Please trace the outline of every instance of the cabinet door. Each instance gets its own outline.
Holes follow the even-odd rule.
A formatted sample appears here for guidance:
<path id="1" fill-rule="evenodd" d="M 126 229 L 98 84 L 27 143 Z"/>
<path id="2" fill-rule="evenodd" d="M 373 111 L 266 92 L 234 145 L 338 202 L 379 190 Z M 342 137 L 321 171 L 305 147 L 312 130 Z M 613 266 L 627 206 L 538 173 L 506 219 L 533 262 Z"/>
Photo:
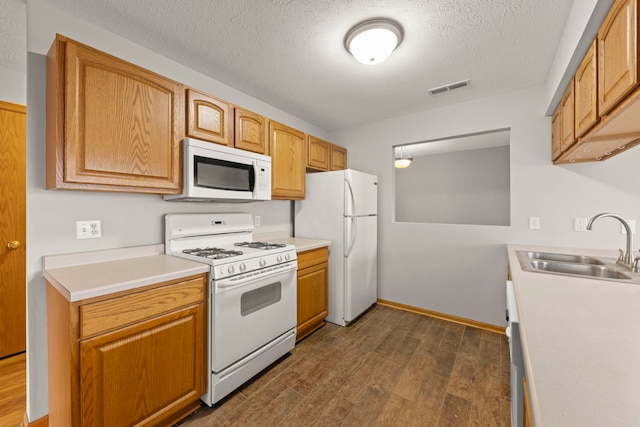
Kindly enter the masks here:
<path id="1" fill-rule="evenodd" d="M 235 147 L 241 149 L 262 154 L 268 154 L 268 127 L 266 118 L 250 111 L 235 107 Z"/>
<path id="2" fill-rule="evenodd" d="M 597 36 L 598 44 L 598 63 L 599 69 L 598 76 L 599 110 L 601 115 L 605 115 L 638 85 L 637 50 L 637 0 L 616 0 L 603 23 Z"/>
<path id="3" fill-rule="evenodd" d="M 232 118 L 229 114 L 230 108 L 228 104 L 215 98 L 192 89 L 187 89 L 187 135 L 194 138 L 229 146 L 233 146 L 232 123 Z"/>
<path id="4" fill-rule="evenodd" d="M 117 427 L 134 424 L 139 426 L 167 424 L 174 422 L 173 415 L 187 406 L 193 405 L 205 391 L 205 364 L 204 303 L 196 305 L 81 342 L 81 412 L 82 425 Z"/>
<path id="5" fill-rule="evenodd" d="M 578 138 L 582 136 L 598 122 L 599 118 L 598 111 L 597 86 L 597 75 L 596 71 L 597 57 L 596 53 L 597 43 L 595 39 L 589 50 L 585 56 L 575 75 L 575 137 Z"/>
<path id="6" fill-rule="evenodd" d="M 305 187 L 306 141 L 304 133 L 279 123 L 270 121 L 270 153 L 272 160 L 272 198 L 288 200 L 297 199 L 304 199 L 305 193 Z"/>
<path id="7" fill-rule="evenodd" d="M 330 162 L 330 143 L 315 137 L 308 135 L 307 144 L 307 158 L 306 165 L 309 169 L 321 171 L 328 171 Z"/>
<path id="8" fill-rule="evenodd" d="M 561 107 L 559 104 L 552 117 L 552 160 L 556 160 L 561 154 L 561 117 Z"/>
<path id="9" fill-rule="evenodd" d="M 297 340 L 300 340 L 324 324 L 323 319 L 328 315 L 328 262 L 323 263 L 298 271 L 297 294 Z"/>
<path id="10" fill-rule="evenodd" d="M 347 151 L 345 148 L 332 144 L 331 147 L 331 159 L 330 170 L 334 171 L 335 170 L 343 170 L 347 168 Z"/>
<path id="11" fill-rule="evenodd" d="M 575 142 L 574 121 L 574 79 L 569 84 L 569 85 L 560 103 L 561 109 L 560 119 L 561 121 L 561 151 L 564 152 Z"/>
<path id="12" fill-rule="evenodd" d="M 47 188 L 57 188 L 154 193 L 179 193 L 180 180 L 179 145 L 183 132 L 184 91 L 181 84 L 59 35 L 48 55 L 47 69 Z"/>

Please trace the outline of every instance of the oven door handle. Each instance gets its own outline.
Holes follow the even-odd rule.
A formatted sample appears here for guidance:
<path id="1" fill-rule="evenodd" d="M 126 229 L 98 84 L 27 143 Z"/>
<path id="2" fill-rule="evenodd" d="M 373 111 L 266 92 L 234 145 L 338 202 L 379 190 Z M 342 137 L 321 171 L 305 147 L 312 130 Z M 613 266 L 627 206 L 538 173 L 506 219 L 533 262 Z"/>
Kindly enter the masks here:
<path id="1" fill-rule="evenodd" d="M 244 286 L 253 282 L 259 281 L 287 273 L 291 271 L 296 271 L 297 267 L 297 261 L 285 264 L 281 267 L 276 268 L 273 272 L 253 274 L 249 276 L 242 274 L 233 278 L 219 280 L 215 281 L 215 288 L 222 288 L 226 290 L 237 287 Z"/>

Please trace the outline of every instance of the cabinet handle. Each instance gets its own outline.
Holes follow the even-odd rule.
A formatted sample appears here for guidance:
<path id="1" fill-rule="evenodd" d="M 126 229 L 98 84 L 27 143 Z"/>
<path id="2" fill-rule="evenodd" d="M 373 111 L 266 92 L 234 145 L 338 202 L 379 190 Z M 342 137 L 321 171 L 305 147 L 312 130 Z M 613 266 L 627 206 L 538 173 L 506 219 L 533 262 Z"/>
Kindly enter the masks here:
<path id="1" fill-rule="evenodd" d="M 20 247 L 20 242 L 18 241 L 10 241 L 7 245 L 8 248 L 11 249 L 16 249 Z"/>

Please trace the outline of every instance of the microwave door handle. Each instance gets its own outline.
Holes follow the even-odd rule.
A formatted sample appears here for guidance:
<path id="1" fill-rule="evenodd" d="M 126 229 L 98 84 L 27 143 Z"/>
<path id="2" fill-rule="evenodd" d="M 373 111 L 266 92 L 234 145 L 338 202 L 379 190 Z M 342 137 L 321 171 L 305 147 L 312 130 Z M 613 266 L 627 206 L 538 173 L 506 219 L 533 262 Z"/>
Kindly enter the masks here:
<path id="1" fill-rule="evenodd" d="M 251 181 L 250 190 L 253 192 L 256 186 L 256 181 L 258 174 L 258 166 L 256 161 L 252 161 L 252 167 L 250 173 L 250 183 Z"/>

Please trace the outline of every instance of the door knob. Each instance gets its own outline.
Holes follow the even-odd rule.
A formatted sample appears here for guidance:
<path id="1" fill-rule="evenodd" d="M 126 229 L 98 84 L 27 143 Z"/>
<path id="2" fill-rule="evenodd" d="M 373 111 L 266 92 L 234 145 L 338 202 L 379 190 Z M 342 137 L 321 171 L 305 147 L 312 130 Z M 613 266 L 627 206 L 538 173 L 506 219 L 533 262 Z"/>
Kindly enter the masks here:
<path id="1" fill-rule="evenodd" d="M 10 249 L 16 249 L 20 247 L 20 242 L 18 241 L 12 241 L 8 243 L 7 246 Z"/>

